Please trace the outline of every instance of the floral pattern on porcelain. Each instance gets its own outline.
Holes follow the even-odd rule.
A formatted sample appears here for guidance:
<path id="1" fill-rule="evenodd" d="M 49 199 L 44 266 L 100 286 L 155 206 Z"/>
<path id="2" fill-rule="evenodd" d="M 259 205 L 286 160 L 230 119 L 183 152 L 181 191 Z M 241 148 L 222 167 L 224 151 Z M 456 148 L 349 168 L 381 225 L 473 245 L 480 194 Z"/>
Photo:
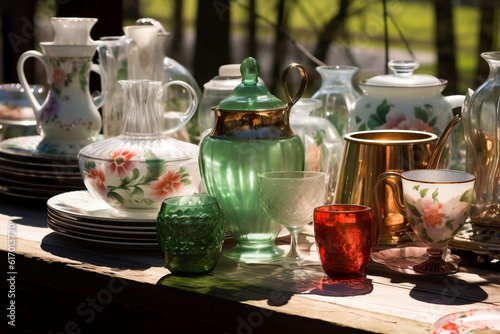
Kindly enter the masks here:
<path id="1" fill-rule="evenodd" d="M 150 151 L 137 148 L 130 149 L 124 146 L 115 149 L 109 154 L 110 160 L 84 160 L 83 172 L 84 182 L 91 193 L 104 199 L 111 206 L 125 210 L 143 209 L 157 210 L 165 198 L 173 196 L 194 193 L 199 182 L 193 180 L 197 165 L 197 160 L 189 159 L 185 163 L 175 162 L 169 162 Z"/>
<path id="2" fill-rule="evenodd" d="M 411 189 L 415 193 L 415 197 L 405 193 L 405 204 L 407 208 L 408 220 L 415 234 L 428 244 L 434 247 L 442 247 L 448 243 L 456 234 L 463 224 L 470 207 L 473 189 L 471 188 L 458 195 L 451 198 L 446 202 L 439 201 L 439 188 L 433 189 L 416 185 Z"/>
<path id="3" fill-rule="evenodd" d="M 410 117 L 405 111 L 394 109 L 394 105 L 388 103 L 385 98 L 376 108 L 374 113 L 369 114 L 367 118 L 363 119 L 359 116 L 355 116 L 355 122 L 357 127 L 356 131 L 360 131 L 384 129 L 410 130 L 430 132 L 439 136 L 442 131 L 437 125 L 438 121 L 438 117 L 434 115 L 434 109 L 432 105 L 428 104 L 413 107 L 413 117 Z"/>
<path id="4" fill-rule="evenodd" d="M 53 81 L 50 88 L 49 98 L 46 107 L 41 110 L 40 120 L 45 123 L 57 123 L 60 128 L 70 131 L 77 125 L 81 125 L 88 128 L 94 127 L 91 123 L 87 123 L 81 120 L 66 124 L 61 122 L 59 119 L 60 106 L 62 101 L 67 102 L 71 102 L 71 93 L 67 90 L 71 89 L 71 86 L 78 85 L 82 92 L 85 94 L 88 88 L 88 79 L 90 72 L 90 61 L 82 58 L 60 58 L 54 57 L 51 61 L 53 68 L 52 77 Z"/>

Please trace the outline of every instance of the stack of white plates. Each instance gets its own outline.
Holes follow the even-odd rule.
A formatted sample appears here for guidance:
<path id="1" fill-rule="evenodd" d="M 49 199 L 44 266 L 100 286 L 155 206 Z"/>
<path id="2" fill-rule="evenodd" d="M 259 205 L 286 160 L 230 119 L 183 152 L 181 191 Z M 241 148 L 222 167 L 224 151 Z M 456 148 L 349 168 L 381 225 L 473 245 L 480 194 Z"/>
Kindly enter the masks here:
<path id="1" fill-rule="evenodd" d="M 79 169 L 77 157 L 64 155 L 41 153 L 37 151 L 37 146 L 41 139 L 41 136 L 14 137 L 0 142 L 0 192 L 12 195 L 33 198 L 47 199 L 58 194 L 74 190 L 80 190 L 85 188 Z"/>
<path id="2" fill-rule="evenodd" d="M 47 202 L 47 219 L 48 227 L 60 234 L 73 238 L 115 248 L 134 249 L 159 249 L 155 228 L 156 218 L 139 215 L 126 215 L 118 212 L 100 199 L 96 198 L 87 191 L 73 191 L 60 194 L 50 198 Z"/>

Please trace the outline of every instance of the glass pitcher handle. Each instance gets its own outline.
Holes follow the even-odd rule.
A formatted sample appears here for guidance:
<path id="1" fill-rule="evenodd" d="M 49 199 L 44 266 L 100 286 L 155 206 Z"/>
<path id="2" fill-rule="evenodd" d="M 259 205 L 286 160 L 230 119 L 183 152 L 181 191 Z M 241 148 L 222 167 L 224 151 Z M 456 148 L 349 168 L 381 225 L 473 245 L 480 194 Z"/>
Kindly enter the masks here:
<path id="1" fill-rule="evenodd" d="M 189 105 L 186 111 L 178 116 L 177 117 L 181 122 L 172 128 L 167 129 L 162 132 L 165 135 L 170 134 L 175 132 L 187 124 L 191 119 L 194 115 L 197 109 L 198 103 L 198 99 L 196 94 L 194 90 L 190 85 L 185 82 L 179 80 L 171 81 L 164 85 L 158 93 L 158 100 L 163 102 L 162 99 L 164 93 L 169 86 L 175 85 L 179 85 L 183 87 L 188 91 L 190 100 Z"/>
<path id="2" fill-rule="evenodd" d="M 307 87 L 308 81 L 308 75 L 304 67 L 297 63 L 292 63 L 286 67 L 282 73 L 282 88 L 286 97 L 288 106 L 290 109 L 300 98 L 304 92 Z M 291 97 L 290 92 L 288 88 L 288 77 L 291 71 L 296 68 L 298 69 L 301 77 L 301 82 L 299 87 L 297 91 L 293 97 Z"/>
<path id="3" fill-rule="evenodd" d="M 91 64 L 91 71 L 97 73 L 100 77 L 101 88 L 101 92 L 96 92 L 92 93 L 92 99 L 94 104 L 97 108 L 101 108 L 108 97 L 112 95 L 115 85 L 115 78 L 114 73 L 116 73 L 116 62 L 114 57 L 110 46 L 105 43 L 100 41 L 97 41 L 93 43 L 97 45 L 97 49 L 99 60 L 99 64 Z"/>

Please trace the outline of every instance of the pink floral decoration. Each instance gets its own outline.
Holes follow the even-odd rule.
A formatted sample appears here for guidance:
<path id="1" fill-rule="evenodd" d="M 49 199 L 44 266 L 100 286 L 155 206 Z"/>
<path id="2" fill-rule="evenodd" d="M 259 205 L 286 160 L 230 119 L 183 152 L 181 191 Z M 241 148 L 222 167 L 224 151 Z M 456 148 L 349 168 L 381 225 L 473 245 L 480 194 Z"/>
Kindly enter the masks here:
<path id="1" fill-rule="evenodd" d="M 157 201 L 161 201 L 166 198 L 170 196 L 174 195 L 180 192 L 183 188 L 183 184 L 180 180 L 182 175 L 181 173 L 174 173 L 174 171 L 168 171 L 160 176 L 158 180 L 151 182 L 151 187 L 152 191 L 150 196 L 153 200 Z"/>
<path id="2" fill-rule="evenodd" d="M 131 150 L 124 148 L 116 150 L 111 153 L 111 158 L 113 161 L 106 165 L 106 172 L 112 175 L 117 175 L 121 179 L 127 177 L 128 173 L 135 169 L 139 162 L 131 160 L 134 156 L 138 155 L 138 153 Z"/>
<path id="3" fill-rule="evenodd" d="M 444 227 L 446 222 L 446 217 L 443 211 L 443 204 L 435 201 L 433 199 L 426 197 L 427 198 L 417 199 L 416 206 L 422 215 L 422 219 L 427 230 L 428 229 L 439 229 Z"/>
<path id="4" fill-rule="evenodd" d="M 427 123 L 419 119 L 415 119 L 411 125 L 409 129 L 411 130 L 428 132 L 433 133 L 434 133 L 434 129 Z"/>
<path id="5" fill-rule="evenodd" d="M 67 75 L 65 71 L 63 69 L 59 68 L 54 68 L 53 73 L 53 83 L 55 88 L 60 89 L 64 88 L 65 84 L 65 82 L 67 79 Z"/>
<path id="6" fill-rule="evenodd" d="M 108 189 L 106 188 L 105 183 L 106 179 L 105 174 L 102 168 L 91 168 L 86 176 L 86 181 L 92 186 L 90 187 L 94 189 L 102 196 L 106 196 L 107 192 L 108 194 Z"/>
<path id="7" fill-rule="evenodd" d="M 405 115 L 402 111 L 392 111 L 387 114 L 386 118 L 386 122 L 383 126 L 382 128 L 385 129 L 391 129 L 408 130 L 410 126 L 410 125 Z"/>
<path id="8" fill-rule="evenodd" d="M 46 107 L 42 108 L 41 115 L 41 120 L 44 121 L 48 121 L 59 113 L 59 102 L 57 96 L 55 92 L 51 91 L 50 93 L 48 102 Z"/>

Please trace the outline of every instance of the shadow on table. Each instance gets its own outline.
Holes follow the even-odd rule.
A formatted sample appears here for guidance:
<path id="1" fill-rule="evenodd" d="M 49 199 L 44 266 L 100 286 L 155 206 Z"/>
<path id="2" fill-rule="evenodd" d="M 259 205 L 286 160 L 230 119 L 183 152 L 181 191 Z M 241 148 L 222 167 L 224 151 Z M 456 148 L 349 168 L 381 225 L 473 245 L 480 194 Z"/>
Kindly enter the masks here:
<path id="1" fill-rule="evenodd" d="M 240 302 L 250 300 L 266 300 L 269 306 L 282 306 L 288 303 L 292 296 L 296 294 L 311 294 L 338 297 L 347 297 L 368 294 L 374 290 L 371 279 L 364 278 L 353 280 L 334 281 L 326 276 L 320 267 L 312 267 L 296 270 L 290 270 L 274 265 L 246 264 L 232 262 L 226 259 L 222 259 L 212 274 L 188 277 L 176 276 L 170 274 L 163 277 L 156 284 L 166 286 Z"/>
<path id="2" fill-rule="evenodd" d="M 472 304 L 486 300 L 489 294 L 480 286 L 488 282 L 470 282 L 451 276 L 442 275 L 428 276 L 420 275 L 416 276 L 404 275 L 396 275 L 391 279 L 391 283 L 402 283 L 406 282 L 414 285 L 409 294 L 413 299 L 432 304 L 441 305 L 465 305 Z"/>
<path id="3" fill-rule="evenodd" d="M 121 249 L 101 246 L 92 243 L 67 237 L 56 233 L 50 233 L 43 238 L 40 245 L 41 249 L 54 255 L 64 258 L 93 265 L 103 266 L 112 268 L 117 271 L 124 270 L 145 270 L 151 267 L 163 267 L 164 265 L 160 250 L 145 250 Z"/>
<path id="4" fill-rule="evenodd" d="M 37 227 L 47 227 L 46 210 L 46 200 L 26 198 L 10 196 L 0 193 L 0 202 L 2 215 L 3 214 L 15 217 L 12 221 L 16 224 Z M 23 217 L 19 217 L 20 213 L 22 213 Z"/>

